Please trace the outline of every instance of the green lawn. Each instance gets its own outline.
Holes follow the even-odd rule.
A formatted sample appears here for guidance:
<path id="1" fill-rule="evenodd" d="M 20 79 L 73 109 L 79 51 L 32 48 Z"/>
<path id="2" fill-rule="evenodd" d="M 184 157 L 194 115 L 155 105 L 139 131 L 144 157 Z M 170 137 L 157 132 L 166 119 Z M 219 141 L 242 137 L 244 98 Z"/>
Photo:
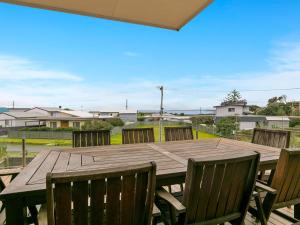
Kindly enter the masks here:
<path id="1" fill-rule="evenodd" d="M 137 128 L 148 128 L 153 127 L 154 129 L 155 141 L 158 142 L 159 140 L 159 127 L 156 123 L 155 125 L 138 125 Z M 112 136 L 111 139 L 111 144 L 122 144 L 122 137 L 121 133 L 119 133 L 117 134 Z M 214 135 L 202 132 L 199 132 L 198 134 L 198 138 L 200 139 L 213 138 L 218 137 Z M 164 141 L 164 129 L 162 129 L 162 141 Z M 193 130 L 194 138 L 196 138 L 196 130 Z"/>
<path id="2" fill-rule="evenodd" d="M 26 144 L 35 145 L 43 145 L 64 146 L 71 146 L 73 141 L 69 140 L 51 139 L 26 139 Z M 22 143 L 22 139 L 10 138 L 1 137 L 0 140 L 0 144 L 3 143 L 20 144 Z M 155 141 L 159 141 L 159 127 L 156 123 L 155 125 L 138 125 L 137 128 L 141 128 L 152 127 L 154 128 Z M 115 145 L 118 144 L 122 144 L 122 137 L 121 133 L 117 133 L 117 134 L 111 136 L 111 144 Z M 217 136 L 203 132 L 199 132 L 199 139 L 211 138 L 215 138 Z M 196 130 L 193 130 L 194 136 L 195 139 L 196 137 Z M 164 128 L 163 131 L 162 136 L 163 142 L 164 140 Z"/>
<path id="3" fill-rule="evenodd" d="M 62 146 L 68 146 L 72 145 L 72 141 L 70 140 L 52 139 L 26 139 L 26 144 L 37 145 L 45 145 Z M 0 144 L 3 143 L 17 144 L 21 144 L 22 143 L 22 139 L 16 138 L 9 138 L 1 137 L 0 140 Z"/>

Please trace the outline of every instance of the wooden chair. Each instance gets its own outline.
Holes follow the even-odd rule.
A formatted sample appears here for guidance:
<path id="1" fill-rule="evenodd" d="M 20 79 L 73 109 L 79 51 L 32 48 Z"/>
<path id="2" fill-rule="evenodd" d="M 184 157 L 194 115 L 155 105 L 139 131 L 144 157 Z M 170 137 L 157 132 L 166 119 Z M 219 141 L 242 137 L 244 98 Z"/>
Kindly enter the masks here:
<path id="1" fill-rule="evenodd" d="M 164 128 L 165 134 L 165 141 L 172 141 L 189 140 L 193 140 L 193 134 L 192 127 L 190 126 L 188 127 L 166 127 Z"/>
<path id="2" fill-rule="evenodd" d="M 164 128 L 165 136 L 165 140 L 166 142 L 171 141 L 191 140 L 193 140 L 193 131 L 191 126 L 186 126 L 188 127 L 166 127 Z M 183 184 L 179 184 L 180 188 L 180 191 L 178 192 L 173 192 L 172 190 L 172 186 L 170 185 L 168 186 L 169 192 L 176 196 L 178 196 L 182 195 L 183 189 Z"/>
<path id="3" fill-rule="evenodd" d="M 252 143 L 257 144 L 273 147 L 280 148 L 289 148 L 290 140 L 290 131 L 280 130 L 273 130 L 267 129 L 255 128 L 253 132 L 252 141 Z M 260 171 L 259 177 L 258 175 L 259 180 L 264 180 L 269 179 L 269 183 L 270 183 L 272 179 L 274 174 L 274 170 L 273 169 L 270 173 L 269 177 L 265 178 L 264 179 L 265 173 L 265 171 Z"/>
<path id="4" fill-rule="evenodd" d="M 272 211 L 294 222 L 298 222 L 300 218 L 300 153 L 300 149 L 296 150 L 288 149 L 282 149 L 279 160 L 277 164 L 274 176 L 270 185 L 260 182 L 257 183 L 256 188 L 259 191 L 264 191 L 260 195 L 256 196 L 255 195 L 256 209 L 252 207 L 249 210 L 252 214 L 260 218 L 262 224 L 266 224 Z M 287 207 L 295 204 L 294 211 L 294 219 L 280 212 L 276 209 Z"/>
<path id="5" fill-rule="evenodd" d="M 75 220 L 77 225 L 84 225 L 88 224 L 99 225 L 105 224 L 114 225 L 118 224 L 127 225 L 150 225 L 153 206 L 155 188 L 156 170 L 156 164 L 152 162 L 140 165 L 128 166 L 130 167 L 78 172 L 54 173 L 48 173 L 46 178 L 47 194 L 47 213 L 48 225 L 71 225 Z"/>
<path id="6" fill-rule="evenodd" d="M 290 140 L 290 131 L 280 130 L 271 130 L 267 129 L 255 128 L 253 133 L 252 142 L 253 143 L 267 146 L 279 148 L 289 148 Z"/>
<path id="7" fill-rule="evenodd" d="M 9 182 L 11 182 L 22 170 L 22 168 L 21 167 L 17 167 L 15 168 L 1 169 L 0 172 L 0 192 L 5 189 L 8 184 L 8 182 L 3 180 L 3 177 L 10 178 Z M 33 206 L 28 206 L 28 209 L 30 213 L 30 216 L 26 218 L 26 222 L 30 224 L 31 223 L 38 224 L 38 220 L 37 218 L 38 212 L 36 208 L 36 206 L 32 205 Z M 5 206 L 3 203 L 1 206 L 0 213 L 2 213 L 5 208 Z"/>
<path id="8" fill-rule="evenodd" d="M 129 129 L 123 129 L 122 132 L 122 143 L 125 144 L 131 144 L 144 143 L 148 143 L 155 142 L 154 133 L 154 132 L 153 128 L 133 128 Z"/>
<path id="9" fill-rule="evenodd" d="M 108 130 L 99 130 L 97 131 L 73 131 L 72 134 L 72 144 L 74 148 L 79 147 L 99 146 L 106 145 L 110 145 L 110 131 Z"/>
<path id="10" fill-rule="evenodd" d="M 172 210 L 170 210 L 171 224 L 200 225 L 206 225 L 221 224 L 228 222 L 235 224 L 243 224 L 248 208 L 250 199 L 254 188 L 260 157 L 258 153 L 252 152 L 240 153 L 240 154 L 206 158 L 201 160 L 189 159 L 182 204 L 172 195 L 163 189 L 157 192 L 157 202 L 166 202 Z M 173 216 L 178 213 L 178 220 Z"/>

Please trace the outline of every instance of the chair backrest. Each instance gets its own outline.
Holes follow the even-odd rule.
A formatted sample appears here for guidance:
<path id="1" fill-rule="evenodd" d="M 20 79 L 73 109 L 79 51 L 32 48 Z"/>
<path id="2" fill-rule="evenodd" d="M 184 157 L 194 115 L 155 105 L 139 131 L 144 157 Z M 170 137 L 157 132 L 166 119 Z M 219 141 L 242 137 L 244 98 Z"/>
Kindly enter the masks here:
<path id="1" fill-rule="evenodd" d="M 293 205 L 300 202 L 300 149 L 283 149 L 281 152 L 280 157 L 278 161 L 274 176 L 272 180 L 271 187 L 277 190 L 277 196 L 275 202 L 275 207 L 278 206 L 279 207 L 283 205 L 287 206 L 289 205 Z"/>
<path id="2" fill-rule="evenodd" d="M 154 133 L 154 132 L 153 128 L 132 128 L 128 129 L 123 129 L 122 132 L 122 143 L 125 144 L 129 144 L 144 143 L 148 143 L 155 142 Z"/>
<path id="3" fill-rule="evenodd" d="M 290 140 L 290 131 L 280 130 L 273 130 L 267 129 L 255 128 L 253 133 L 252 142 L 253 143 L 263 145 L 280 148 L 289 148 Z"/>
<path id="4" fill-rule="evenodd" d="M 100 130 L 96 131 L 73 131 L 72 134 L 72 143 L 73 147 L 84 147 L 95 146 L 110 145 L 110 131 L 108 130 Z"/>
<path id="5" fill-rule="evenodd" d="M 47 182 L 47 213 L 48 225 L 71 225 L 75 220 L 77 225 L 84 225 L 88 224 L 99 225 L 109 224 L 112 225 L 150 225 L 152 211 L 154 198 L 156 174 L 156 164 L 153 162 L 144 164 L 121 168 L 89 171 L 60 173 L 48 173 L 46 178 Z"/>
<path id="6" fill-rule="evenodd" d="M 188 127 L 166 127 L 164 128 L 165 134 L 165 141 L 171 141 L 188 140 L 193 140 L 193 134 L 192 127 L 190 126 Z"/>
<path id="7" fill-rule="evenodd" d="M 187 208 L 185 224 L 219 224 L 230 221 L 235 221 L 231 224 L 242 224 L 246 215 L 257 175 L 260 157 L 259 153 L 253 152 L 247 152 L 243 153 L 219 156 L 199 160 L 189 159 L 188 164 L 187 176 L 185 181 L 184 204 Z"/>

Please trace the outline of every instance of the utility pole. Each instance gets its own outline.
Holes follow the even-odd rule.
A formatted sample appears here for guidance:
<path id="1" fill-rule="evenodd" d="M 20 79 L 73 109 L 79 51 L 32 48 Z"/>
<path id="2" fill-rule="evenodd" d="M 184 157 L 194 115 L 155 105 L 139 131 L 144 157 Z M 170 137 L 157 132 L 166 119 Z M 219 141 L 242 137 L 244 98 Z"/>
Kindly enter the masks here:
<path id="1" fill-rule="evenodd" d="M 162 141 L 162 126 L 163 112 L 164 108 L 163 107 L 163 98 L 164 92 L 163 94 L 164 89 L 163 86 L 158 86 L 158 88 L 161 92 L 161 97 L 160 112 L 159 127 L 160 133 L 159 131 L 160 135 L 159 135 L 160 137 L 159 139 L 161 143 Z"/>
<path id="2" fill-rule="evenodd" d="M 127 111 L 128 107 L 128 99 L 126 99 L 126 104 L 125 108 Z"/>

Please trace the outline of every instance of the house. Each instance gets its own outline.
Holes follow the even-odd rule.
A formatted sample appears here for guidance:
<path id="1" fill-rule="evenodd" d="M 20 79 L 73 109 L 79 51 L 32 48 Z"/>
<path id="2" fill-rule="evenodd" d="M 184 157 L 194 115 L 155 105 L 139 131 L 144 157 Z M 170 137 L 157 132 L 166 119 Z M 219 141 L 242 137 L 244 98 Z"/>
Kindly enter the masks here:
<path id="1" fill-rule="evenodd" d="M 65 111 L 60 107 L 36 107 L 29 109 L 24 112 L 34 113 L 38 113 L 41 114 L 45 116 L 55 116 L 53 117 L 59 116 L 63 116 L 65 115 L 61 113 L 61 111 Z"/>
<path id="2" fill-rule="evenodd" d="M 38 118 L 43 115 L 42 114 L 35 112 L 27 112 L 17 111 L 14 111 L 10 112 L 4 112 L 0 113 L 0 127 L 19 127 L 34 126 L 43 125 Z"/>
<path id="3" fill-rule="evenodd" d="M 233 116 L 242 115 L 246 115 L 251 114 L 250 109 L 249 111 L 249 106 L 247 106 L 247 102 L 243 100 L 244 101 L 232 102 L 224 102 L 219 106 L 215 106 L 216 110 L 216 117 Z"/>
<path id="4" fill-rule="evenodd" d="M 54 116 L 50 116 L 40 117 L 40 121 L 44 121 L 46 125 L 46 127 L 55 128 L 81 128 L 84 124 L 86 121 L 99 120 L 104 120 L 112 117 L 110 116 L 97 116 L 94 114 L 86 112 L 81 111 L 67 110 L 62 110 L 58 112 L 60 113 Z"/>
<path id="5" fill-rule="evenodd" d="M 236 119 L 239 123 L 239 130 L 251 130 L 257 127 L 271 129 L 281 129 L 288 128 L 289 126 L 289 118 L 285 116 L 270 116 L 250 115 L 239 115 L 241 116 L 236 116 Z M 215 121 L 216 123 L 222 119 L 227 117 L 215 117 Z"/>
<path id="6" fill-rule="evenodd" d="M 96 118 L 98 116 L 103 117 L 103 116 L 115 118 L 118 117 L 124 121 L 125 123 L 128 122 L 137 122 L 137 110 L 135 109 L 116 110 L 110 110 L 104 109 L 106 110 L 98 110 L 90 111 L 89 113 L 93 114 Z"/>
<path id="7" fill-rule="evenodd" d="M 285 116 L 266 116 L 266 119 L 264 123 L 264 127 L 271 129 L 274 128 L 274 129 L 278 128 L 282 129 L 287 128 L 289 128 L 289 118 Z"/>
<path id="8" fill-rule="evenodd" d="M 120 110 L 119 113 L 119 118 L 123 120 L 125 123 L 128 122 L 137 122 L 137 110 L 133 109 L 127 109 L 123 110 Z"/>

